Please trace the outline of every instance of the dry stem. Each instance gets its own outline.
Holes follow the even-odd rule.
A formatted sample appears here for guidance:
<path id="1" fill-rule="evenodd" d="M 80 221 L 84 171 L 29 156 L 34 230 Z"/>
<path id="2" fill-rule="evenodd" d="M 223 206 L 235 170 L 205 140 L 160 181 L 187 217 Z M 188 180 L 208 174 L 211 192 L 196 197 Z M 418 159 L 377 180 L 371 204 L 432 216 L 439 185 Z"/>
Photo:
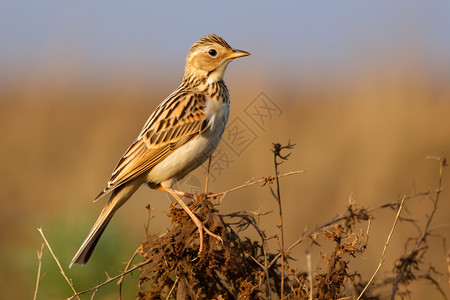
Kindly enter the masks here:
<path id="1" fill-rule="evenodd" d="M 313 278 L 312 264 L 311 259 L 311 255 L 310 251 L 307 251 L 306 256 L 307 265 L 308 273 L 308 280 L 310 285 L 309 292 L 309 300 L 313 300 L 313 289 L 314 285 Z"/>
<path id="2" fill-rule="evenodd" d="M 430 233 L 430 225 L 434 215 L 437 210 L 437 205 L 442 189 L 443 170 L 446 165 L 447 167 L 446 158 L 444 157 L 428 156 L 427 159 L 431 159 L 438 160 L 440 163 L 438 187 L 435 192 L 435 196 L 433 200 L 433 208 L 427 220 L 425 227 L 421 236 L 418 240 L 414 248 L 413 248 L 408 256 L 413 257 L 417 255 L 422 248 L 422 244 Z M 404 262 L 401 266 L 398 274 L 396 277 L 392 288 L 391 299 L 394 299 L 397 289 L 398 284 L 400 283 L 403 278 L 407 268 L 409 264 Z"/>
<path id="3" fill-rule="evenodd" d="M 208 189 L 209 180 L 211 171 L 211 168 L 212 156 L 210 156 L 208 163 L 207 173 L 205 181 L 205 186 L 204 193 L 207 193 Z"/>
<path id="4" fill-rule="evenodd" d="M 140 245 L 135 251 L 131 258 L 130 259 L 127 263 L 127 264 L 123 272 L 126 272 L 130 266 L 132 262 L 136 256 L 139 252 L 140 248 Z M 123 299 L 122 298 L 122 292 L 121 294 L 122 289 L 122 285 L 124 278 L 124 276 L 122 276 L 117 283 L 117 284 L 119 287 L 119 300 Z"/>
<path id="5" fill-rule="evenodd" d="M 78 296 L 89 292 L 98 290 L 101 287 L 110 283 L 111 282 L 116 280 L 137 269 L 151 262 L 151 259 L 139 263 L 126 271 L 125 271 L 120 274 L 113 277 L 110 277 L 102 283 L 95 286 L 91 288 L 77 293 L 77 291 L 70 299 L 74 297 L 80 298 Z"/>
<path id="6" fill-rule="evenodd" d="M 281 240 L 280 244 L 281 262 L 281 283 L 280 298 L 282 299 L 284 296 L 284 275 L 285 265 L 284 242 L 284 235 L 282 207 L 280 189 L 280 185 L 278 175 L 279 174 L 278 170 L 278 166 L 282 164 L 286 160 L 287 160 L 291 153 L 284 156 L 280 153 L 284 149 L 292 149 L 296 145 L 291 145 L 289 141 L 287 146 L 283 146 L 278 143 L 274 143 L 273 146 L 274 149 L 272 151 L 274 155 L 274 166 L 276 178 L 276 191 L 277 191 L 276 195 L 270 187 L 272 194 L 278 202 L 279 209 L 280 223 L 279 227 L 280 231 L 280 236 Z M 282 161 L 278 162 L 277 157 Z"/>
<path id="7" fill-rule="evenodd" d="M 220 196 L 225 197 L 227 193 L 233 192 L 256 184 L 263 183 L 263 186 L 268 183 L 272 183 L 275 179 L 284 177 L 292 175 L 304 173 L 304 170 L 299 170 L 297 171 L 293 171 L 285 173 L 280 175 L 276 175 L 275 177 L 268 176 L 255 181 L 254 182 L 254 178 L 251 179 L 244 184 L 219 193 L 213 194 L 207 194 L 206 197 L 208 198 L 212 198 Z"/>
<path id="8" fill-rule="evenodd" d="M 373 281 L 375 277 L 382 265 L 384 261 L 385 260 L 387 247 L 390 241 L 400 216 L 400 214 L 403 208 L 406 197 L 406 195 L 403 197 L 399 207 L 390 232 L 385 243 L 379 263 L 374 273 L 358 297 L 357 300 L 361 299 L 366 290 Z"/>
<path id="9" fill-rule="evenodd" d="M 47 240 L 43 232 L 42 228 L 38 228 L 37 230 L 39 231 L 46 245 L 53 257 L 57 264 L 59 268 L 61 273 L 70 286 L 72 290 L 76 295 L 77 293 L 73 285 L 71 280 L 67 277 L 58 259 L 54 253 Z M 77 297 L 79 300 L 81 299 L 77 296 Z"/>
<path id="10" fill-rule="evenodd" d="M 41 277 L 40 277 L 42 261 L 42 258 L 44 247 L 45 244 L 43 243 L 40 251 L 37 251 L 38 263 L 38 268 L 36 284 L 35 291 L 34 295 L 33 300 L 36 300 L 37 299 L 37 295 L 40 281 Z"/>

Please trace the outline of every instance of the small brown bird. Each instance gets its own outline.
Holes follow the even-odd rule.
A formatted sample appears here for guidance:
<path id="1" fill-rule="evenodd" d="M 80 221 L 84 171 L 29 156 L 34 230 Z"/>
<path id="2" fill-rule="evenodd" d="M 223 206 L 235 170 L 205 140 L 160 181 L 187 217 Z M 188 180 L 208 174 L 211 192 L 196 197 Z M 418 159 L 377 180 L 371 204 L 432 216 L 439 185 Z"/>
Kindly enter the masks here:
<path id="1" fill-rule="evenodd" d="M 217 35 L 212 34 L 201 38 L 191 46 L 186 62 L 185 72 L 181 85 L 158 106 L 149 118 L 138 136 L 117 164 L 105 189 L 97 196 L 96 201 L 110 192 L 109 199 L 82 245 L 70 263 L 70 267 L 74 264 L 84 265 L 89 259 L 98 241 L 114 214 L 132 195 L 142 184 L 147 183 L 150 188 L 169 192 L 190 216 L 197 226 L 200 236 L 200 252 L 203 244 L 203 231 L 215 238 L 221 239 L 208 230 L 205 226 L 186 205 L 180 197 L 187 194 L 172 188 L 175 182 L 181 179 L 198 167 L 210 157 L 216 148 L 220 141 L 228 119 L 230 108 L 229 92 L 223 80 L 224 73 L 229 63 L 236 58 L 250 55 L 250 53 L 232 48 L 227 42 Z"/>

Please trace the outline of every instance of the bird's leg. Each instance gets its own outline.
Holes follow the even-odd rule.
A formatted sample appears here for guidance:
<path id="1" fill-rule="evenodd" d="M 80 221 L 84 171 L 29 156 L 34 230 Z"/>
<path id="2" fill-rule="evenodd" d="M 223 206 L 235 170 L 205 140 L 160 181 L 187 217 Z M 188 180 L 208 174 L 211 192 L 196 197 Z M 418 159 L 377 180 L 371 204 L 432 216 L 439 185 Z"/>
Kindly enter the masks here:
<path id="1" fill-rule="evenodd" d="M 196 194 L 189 193 L 182 191 L 174 189 L 172 189 L 178 196 L 187 198 L 194 199 L 195 195 Z M 226 194 L 226 192 L 216 193 L 211 193 L 211 192 L 205 194 L 206 198 L 214 198 L 220 196 L 222 196 Z M 166 192 L 168 192 L 166 189 L 160 186 L 158 187 L 153 187 L 149 185 L 150 188 Z"/>
<path id="2" fill-rule="evenodd" d="M 189 199 L 194 199 L 195 194 L 193 194 L 177 190 L 173 189 L 171 190 L 176 193 L 178 196 L 182 197 L 191 198 Z M 165 192 L 167 192 L 169 191 L 162 187 L 158 187 L 154 189 L 158 190 L 163 191 Z"/>
<path id="3" fill-rule="evenodd" d="M 218 193 L 208 193 L 206 194 L 206 198 L 215 198 L 219 196 L 225 196 L 226 192 L 222 192 Z"/>
<path id="4" fill-rule="evenodd" d="M 171 188 L 166 189 L 160 188 L 160 190 L 164 190 L 171 194 L 184 210 L 185 210 L 196 225 L 198 229 L 200 238 L 200 245 L 198 254 L 199 256 L 202 251 L 203 247 L 203 231 L 204 231 L 209 235 L 213 237 L 223 243 L 223 241 L 220 236 L 217 235 L 213 233 L 208 229 L 206 227 L 198 218 L 189 208 L 183 201 L 179 196 L 176 191 Z"/>

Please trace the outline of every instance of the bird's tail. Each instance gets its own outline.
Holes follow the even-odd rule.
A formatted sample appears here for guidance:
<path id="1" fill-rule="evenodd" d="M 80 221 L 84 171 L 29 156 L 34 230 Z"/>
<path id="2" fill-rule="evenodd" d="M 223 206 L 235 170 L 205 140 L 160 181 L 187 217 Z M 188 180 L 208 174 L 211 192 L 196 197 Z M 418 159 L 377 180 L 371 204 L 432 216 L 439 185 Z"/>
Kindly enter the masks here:
<path id="1" fill-rule="evenodd" d="M 131 184 L 129 185 L 125 185 L 121 187 L 116 188 L 112 193 L 108 201 L 99 216 L 86 238 L 70 263 L 69 268 L 71 268 L 73 264 L 85 265 L 89 259 L 93 252 L 101 236 L 115 213 L 131 196 L 137 189 L 140 186 Z"/>

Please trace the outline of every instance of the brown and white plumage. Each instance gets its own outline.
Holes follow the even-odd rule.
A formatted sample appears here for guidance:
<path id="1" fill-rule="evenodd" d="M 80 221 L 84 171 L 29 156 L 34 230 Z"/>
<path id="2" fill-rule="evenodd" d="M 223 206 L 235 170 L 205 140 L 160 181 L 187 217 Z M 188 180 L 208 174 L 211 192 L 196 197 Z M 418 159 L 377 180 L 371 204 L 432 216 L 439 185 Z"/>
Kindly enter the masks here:
<path id="1" fill-rule="evenodd" d="M 199 229 L 201 240 L 203 230 L 212 235 L 195 216 L 172 189 L 172 185 L 177 181 L 199 166 L 210 157 L 220 141 L 229 116 L 229 97 L 228 90 L 222 78 L 228 63 L 235 58 L 250 55 L 247 52 L 233 49 L 223 39 L 216 35 L 208 35 L 193 44 L 186 59 L 186 66 L 183 80 L 180 86 L 156 108 L 149 118 L 138 136 L 117 164 L 106 187 L 94 200 L 97 200 L 110 192 L 110 197 L 96 222 L 70 264 L 70 266 L 76 263 L 84 265 L 90 257 L 101 235 L 117 209 L 121 207 L 142 184 L 147 183 L 151 188 L 165 190 L 172 194 L 197 225 Z"/>

